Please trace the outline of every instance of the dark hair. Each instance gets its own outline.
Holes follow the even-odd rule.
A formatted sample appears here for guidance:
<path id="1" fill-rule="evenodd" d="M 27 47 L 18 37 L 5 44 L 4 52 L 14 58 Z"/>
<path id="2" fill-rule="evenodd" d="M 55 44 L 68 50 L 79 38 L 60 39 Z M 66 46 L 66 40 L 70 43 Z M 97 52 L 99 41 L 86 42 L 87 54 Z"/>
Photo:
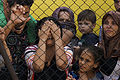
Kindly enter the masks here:
<path id="1" fill-rule="evenodd" d="M 79 13 L 77 21 L 79 22 L 80 21 L 87 20 L 92 22 L 92 24 L 95 24 L 96 22 L 96 16 L 94 12 L 92 10 L 86 9 L 87 10 L 83 10 L 83 11 Z"/>
<path id="2" fill-rule="evenodd" d="M 31 7 L 34 2 L 33 0 L 7 0 L 7 1 L 9 5 L 9 7 L 12 7 L 15 3 L 17 4 L 24 5 L 22 6 L 26 5 Z"/>
<path id="3" fill-rule="evenodd" d="M 59 22 L 54 18 L 50 16 L 51 17 L 45 17 L 41 19 L 41 20 L 37 22 L 37 28 L 40 29 L 41 29 L 41 27 L 44 23 L 44 22 L 48 20 L 52 20 L 56 25 L 60 27 L 61 33 L 61 38 L 62 36 L 62 28 Z"/>
<path id="4" fill-rule="evenodd" d="M 119 0 L 114 0 L 115 3 L 119 3 Z"/>
<path id="5" fill-rule="evenodd" d="M 104 56 L 104 52 L 102 48 L 95 46 L 83 46 L 81 47 L 74 53 L 76 55 L 74 56 L 78 58 L 75 58 L 78 60 L 82 52 L 86 50 L 86 52 L 89 52 L 93 55 L 95 63 L 99 62 L 100 65 Z"/>
<path id="6" fill-rule="evenodd" d="M 11 7 L 15 4 L 16 0 L 7 0 L 7 2 L 9 6 L 10 7 Z"/>
<path id="7" fill-rule="evenodd" d="M 33 0 L 16 0 L 16 3 L 24 6 L 25 5 L 30 6 L 31 7 L 34 2 Z"/>

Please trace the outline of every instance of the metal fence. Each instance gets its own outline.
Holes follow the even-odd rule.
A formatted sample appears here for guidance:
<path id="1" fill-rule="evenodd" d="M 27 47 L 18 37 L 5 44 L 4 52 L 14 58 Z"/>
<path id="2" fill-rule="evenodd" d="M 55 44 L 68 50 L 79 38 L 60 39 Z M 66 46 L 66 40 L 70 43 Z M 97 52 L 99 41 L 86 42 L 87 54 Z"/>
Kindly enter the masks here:
<path id="1" fill-rule="evenodd" d="M 33 0 L 0 0 L 0 25 L 2 29 L 0 29 L 0 39 L 3 41 L 0 41 L 0 54 L 1 52 L 0 59 L 0 80 L 119 80 L 120 74 L 119 41 L 119 37 L 118 35 L 120 30 L 119 29 L 120 20 L 119 16 L 120 16 L 119 12 L 114 11 L 119 11 L 120 7 L 120 0 Z M 114 30 L 110 33 L 101 32 L 104 30 L 105 32 L 105 25 L 109 25 L 112 30 Z M 102 18 L 106 13 L 111 16 L 113 21 L 111 23 L 107 18 L 108 16 L 104 18 L 102 24 Z M 106 39 L 105 36 L 110 37 L 112 36 L 113 40 Z M 113 28 L 115 24 L 118 28 Z M 107 13 L 107 12 L 112 11 L 114 12 Z M 3 28 L 5 33 L 2 32 Z M 109 55 L 105 55 L 111 53 L 109 57 Z M 3 40 L 3 35 L 5 36 Z M 12 60 L 10 59 L 12 55 Z M 117 6 L 116 8 L 113 6 Z M 111 54 L 115 53 L 115 55 Z M 96 45 L 97 47 L 93 46 Z M 113 27 L 110 26 L 113 25 Z M 10 55 L 9 53 L 10 50 Z"/>

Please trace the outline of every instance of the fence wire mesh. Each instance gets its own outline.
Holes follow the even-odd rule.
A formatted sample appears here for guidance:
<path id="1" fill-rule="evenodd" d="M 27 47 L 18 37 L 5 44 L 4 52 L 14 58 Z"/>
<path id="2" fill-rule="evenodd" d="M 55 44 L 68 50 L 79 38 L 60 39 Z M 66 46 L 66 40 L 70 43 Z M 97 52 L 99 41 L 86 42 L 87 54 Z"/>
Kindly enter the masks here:
<path id="1" fill-rule="evenodd" d="M 18 80 L 120 80 L 120 35 L 120 0 L 0 0 L 0 38 L 2 41 L 4 47 L 9 58 L 10 63 L 11 63 L 18 78 Z M 2 55 L 0 55 L 0 80 L 17 80 L 17 78 L 14 79 L 11 74 L 9 66 L 4 59 Z"/>

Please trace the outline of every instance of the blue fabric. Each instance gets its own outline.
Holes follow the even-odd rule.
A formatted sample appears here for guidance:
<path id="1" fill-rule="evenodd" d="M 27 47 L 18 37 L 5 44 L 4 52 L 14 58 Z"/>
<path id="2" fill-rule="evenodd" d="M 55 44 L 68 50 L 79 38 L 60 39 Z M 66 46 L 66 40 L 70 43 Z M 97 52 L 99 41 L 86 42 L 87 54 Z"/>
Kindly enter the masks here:
<path id="1" fill-rule="evenodd" d="M 89 33 L 87 34 L 83 34 L 83 36 L 82 36 L 80 41 L 79 39 L 78 45 L 80 45 L 80 43 L 83 47 L 85 45 L 86 46 L 93 45 L 93 46 L 99 42 L 99 37 L 93 33 Z"/>

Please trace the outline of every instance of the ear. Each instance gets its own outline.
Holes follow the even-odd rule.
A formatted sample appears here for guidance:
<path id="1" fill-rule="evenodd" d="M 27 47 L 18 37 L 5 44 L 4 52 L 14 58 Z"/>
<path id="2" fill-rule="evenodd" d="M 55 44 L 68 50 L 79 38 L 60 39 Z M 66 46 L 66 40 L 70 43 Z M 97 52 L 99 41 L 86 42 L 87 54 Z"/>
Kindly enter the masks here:
<path id="1" fill-rule="evenodd" d="M 100 63 L 96 63 L 92 66 L 95 68 L 97 68 L 99 64 Z"/>

